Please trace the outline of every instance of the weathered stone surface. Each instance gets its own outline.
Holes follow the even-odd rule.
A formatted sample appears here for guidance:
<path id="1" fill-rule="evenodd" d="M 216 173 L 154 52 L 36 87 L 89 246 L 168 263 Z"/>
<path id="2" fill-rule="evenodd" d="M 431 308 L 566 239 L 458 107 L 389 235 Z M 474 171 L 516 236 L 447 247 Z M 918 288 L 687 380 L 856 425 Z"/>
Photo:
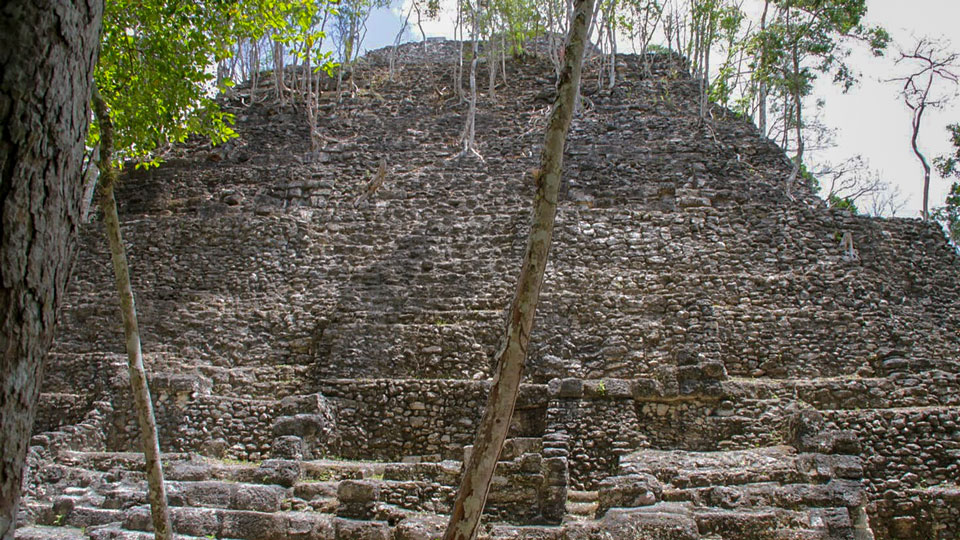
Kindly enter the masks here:
<path id="1" fill-rule="evenodd" d="M 341 517 L 359 519 L 374 519 L 376 503 L 380 498 L 380 486 L 377 482 L 358 480 L 346 480 L 339 483 L 337 491 L 337 496 L 339 503 L 336 514 Z"/>
<path id="2" fill-rule="evenodd" d="M 291 487 L 296 483 L 300 476 L 301 468 L 299 462 L 290 460 L 272 459 L 263 462 L 260 466 L 256 473 L 260 481 L 264 483 L 276 484 L 285 487 Z"/>
<path id="3" fill-rule="evenodd" d="M 599 505 L 597 511 L 597 517 L 603 517 L 609 509 L 615 507 L 630 507 L 651 506 L 660 501 L 662 490 L 660 483 L 654 475 L 644 474 L 632 474 L 628 475 L 610 477 L 600 482 L 598 487 Z"/>
<path id="4" fill-rule="evenodd" d="M 402 521 L 396 528 L 394 536 L 394 540 L 434 540 L 442 536 L 446 528 L 448 520 L 440 516 L 424 516 L 426 515 L 408 518 Z"/>

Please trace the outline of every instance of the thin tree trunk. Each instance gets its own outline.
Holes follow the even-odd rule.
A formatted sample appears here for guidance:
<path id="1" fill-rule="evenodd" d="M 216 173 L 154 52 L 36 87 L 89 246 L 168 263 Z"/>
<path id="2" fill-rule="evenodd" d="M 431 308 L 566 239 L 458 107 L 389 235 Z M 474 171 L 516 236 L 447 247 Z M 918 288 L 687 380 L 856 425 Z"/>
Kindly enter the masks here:
<path id="1" fill-rule="evenodd" d="M 469 154 L 473 154 L 482 160 L 482 157 L 476 149 L 475 138 L 475 125 L 477 105 L 477 86 L 476 75 L 479 57 L 478 36 L 479 31 L 476 11 L 480 6 L 471 6 L 472 22 L 472 56 L 470 76 L 470 96 L 468 113 L 467 118 L 461 138 L 463 148 L 458 157 L 463 157 Z"/>
<path id="2" fill-rule="evenodd" d="M 794 71 L 793 75 L 795 78 L 794 84 L 795 126 L 795 132 L 797 140 L 797 151 L 791 173 L 787 181 L 786 192 L 789 197 L 792 197 L 793 188 L 799 173 L 802 163 L 804 152 L 804 139 L 802 135 L 802 129 L 803 125 L 802 116 L 802 98 L 800 88 L 800 80 L 799 55 L 796 42 L 794 44 L 792 58 Z"/>
<path id="3" fill-rule="evenodd" d="M 501 34 L 500 47 L 501 76 L 504 86 L 508 84 L 506 73 L 506 62 L 505 53 L 506 49 L 505 44 L 505 38 L 503 34 Z M 517 48 L 513 49 L 516 50 L 520 50 Z M 520 46 L 518 45 L 515 46 L 518 47 Z"/>
<path id="4" fill-rule="evenodd" d="M 766 22 L 770 0 L 765 0 L 763 13 L 761 19 L 761 34 L 763 37 L 760 50 L 760 65 L 762 70 L 759 84 L 758 123 L 758 128 L 760 132 L 764 137 L 768 137 L 767 128 L 767 113 L 766 109 L 767 95 L 767 85 L 764 79 L 766 76 L 765 56 L 766 46 Z"/>
<path id="5" fill-rule="evenodd" d="M 530 232 L 516 290 L 506 323 L 504 345 L 498 354 L 497 367 L 484 414 L 480 422 L 472 454 L 466 464 L 444 540 L 473 540 L 476 536 L 481 515 L 486 502 L 492 477 L 510 425 L 518 393 L 539 296 L 548 259 L 555 219 L 562 168 L 564 146 L 573 114 L 574 103 L 580 81 L 587 26 L 593 10 L 594 0 L 577 0 L 564 60 L 565 64 L 558 83 L 558 93 L 546 132 L 541 158 Z"/>
<path id="6" fill-rule="evenodd" d="M 258 41 L 254 39 L 251 39 L 250 64 L 251 76 L 251 103 L 256 102 L 256 95 L 258 90 L 260 70 L 259 65 L 259 48 Z"/>
<path id="7" fill-rule="evenodd" d="M 285 105 L 286 96 L 289 91 L 285 84 L 285 75 L 283 43 L 275 40 L 273 43 L 273 51 L 274 69 L 276 97 L 281 105 Z"/>
<path id="8" fill-rule="evenodd" d="M 608 36 L 610 44 L 610 61 L 609 82 L 609 89 L 613 89 L 616 83 L 616 57 L 617 53 L 616 30 L 615 18 L 616 16 L 614 0 L 610 0 L 612 5 L 611 10 Z"/>
<path id="9" fill-rule="evenodd" d="M 52 342 L 57 313 L 77 251 L 76 234 L 81 222 L 81 167 L 88 124 L 91 83 L 98 52 L 103 2 L 86 2 L 5 0 L 0 8 L 0 118 L 0 272 L 0 460 L 0 540 L 13 540 L 27 450 L 30 442 L 47 352 Z"/>
<path id="10" fill-rule="evenodd" d="M 389 60 L 389 80 L 392 82 L 394 78 L 398 53 L 398 48 L 404 32 L 408 26 L 409 20 L 413 10 L 413 5 L 408 11 L 408 12 L 403 24 L 398 32 L 394 41 Z"/>
<path id="11" fill-rule="evenodd" d="M 458 48 L 458 61 L 456 69 L 456 74 L 455 91 L 458 98 L 458 104 L 463 102 L 464 97 L 463 94 L 463 23 L 462 0 L 457 0 L 457 18 L 455 32 L 459 29 L 460 37 Z M 419 10 L 418 15 L 419 18 Z"/>
<path id="12" fill-rule="evenodd" d="M 422 16 L 421 11 L 418 4 L 416 0 L 413 0 L 412 5 L 415 10 L 416 10 L 418 18 L 417 19 L 417 24 L 422 36 L 422 47 L 424 51 L 426 50 L 427 38 L 422 23 Z M 458 5 L 458 11 L 459 9 L 459 3 Z M 459 17 L 459 10 L 458 15 Z M 462 32 L 461 35 L 462 38 Z"/>
<path id="13" fill-rule="evenodd" d="M 922 117 L 925 109 L 925 104 L 922 102 L 914 111 L 912 122 L 912 127 L 911 146 L 914 153 L 920 161 L 924 169 L 923 197 L 922 214 L 922 218 L 925 222 L 929 220 L 929 190 L 931 174 L 931 167 L 925 156 L 920 150 L 918 144 L 918 135 L 921 124 Z"/>
<path id="14" fill-rule="evenodd" d="M 311 50 L 312 48 L 308 42 L 306 49 L 304 58 L 305 66 L 306 85 L 305 100 L 305 107 L 310 139 L 310 151 L 315 152 L 319 150 L 320 143 L 316 129 L 316 100 L 313 85 L 313 81 L 311 59 Z M 339 79 L 338 81 L 338 91 L 339 89 Z M 342 74 L 342 65 L 340 71 Z"/>
<path id="15" fill-rule="evenodd" d="M 701 92 L 700 115 L 701 121 L 706 121 L 708 109 L 709 80 L 710 60 L 710 50 L 713 38 L 712 32 L 713 26 L 712 11 L 705 14 L 706 20 L 701 39 L 702 65 L 701 74 Z"/>
<path id="16" fill-rule="evenodd" d="M 489 50 L 487 51 L 488 71 L 488 95 L 491 99 L 495 97 L 495 88 L 498 64 L 496 38 L 493 34 L 492 24 L 491 22 L 490 35 L 488 42 Z"/>
<path id="17" fill-rule="evenodd" d="M 145 370 L 143 365 L 139 330 L 125 249 L 121 236 L 114 190 L 117 173 L 112 163 L 113 127 L 107 108 L 95 87 L 93 93 L 93 104 L 100 131 L 100 157 L 99 162 L 101 190 L 100 203 L 119 296 L 127 351 L 129 376 L 141 435 L 148 486 L 148 500 L 150 504 L 155 538 L 159 540 L 172 540 L 172 529 L 167 504 L 156 425 Z"/>

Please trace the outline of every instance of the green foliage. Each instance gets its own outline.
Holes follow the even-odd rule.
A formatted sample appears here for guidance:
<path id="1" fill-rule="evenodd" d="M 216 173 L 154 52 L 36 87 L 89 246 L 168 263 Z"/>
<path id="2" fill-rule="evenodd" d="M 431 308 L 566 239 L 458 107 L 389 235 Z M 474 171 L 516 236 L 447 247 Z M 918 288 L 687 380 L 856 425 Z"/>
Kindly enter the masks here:
<path id="1" fill-rule="evenodd" d="M 510 47 L 510 53 L 516 56 L 524 54 L 524 44 L 539 32 L 539 22 L 538 2 L 529 0 L 491 0 L 491 26 L 499 26 L 502 30 Z M 491 39 L 495 38 L 491 34 Z"/>
<path id="2" fill-rule="evenodd" d="M 142 165 L 157 164 L 156 150 L 167 143 L 183 141 L 190 134 L 203 134 L 217 144 L 236 135 L 231 128 L 232 117 L 220 111 L 211 98 L 215 76 L 209 66 L 230 54 L 232 22 L 241 4 L 214 0 L 172 3 L 159 0 L 108 0 L 106 4 L 100 56 L 94 75 L 96 85 L 110 110 L 114 128 L 114 143 L 118 160 L 135 159 Z M 99 126 L 93 125 L 88 141 L 91 146 L 99 142 Z"/>
<path id="3" fill-rule="evenodd" d="M 934 219 L 944 224 L 949 238 L 956 245 L 960 244 L 960 182 L 954 182 L 946 198 L 944 206 L 936 208 L 932 213 Z"/>
<path id="4" fill-rule="evenodd" d="M 847 91 L 856 83 L 857 73 L 844 61 L 849 52 L 844 43 L 851 40 L 865 43 L 874 55 L 881 55 L 891 40 L 889 34 L 881 27 L 868 27 L 862 23 L 868 9 L 866 0 L 773 0 L 771 6 L 773 10 L 765 28 L 752 34 L 745 41 L 744 46 L 749 59 L 748 64 L 751 70 L 752 92 L 762 85 L 771 96 L 788 96 L 793 103 L 801 100 L 812 91 L 814 80 L 821 74 L 831 74 L 834 82 Z M 797 126 L 796 113 L 787 108 L 784 112 L 786 127 Z"/>
<path id="5" fill-rule="evenodd" d="M 850 211 L 854 214 L 858 214 L 859 213 L 856 205 L 850 197 L 846 197 L 842 198 L 836 195 L 830 194 L 827 199 L 828 205 L 832 208 Z"/>
<path id="6" fill-rule="evenodd" d="M 318 45 L 324 34 L 316 28 L 317 17 L 332 5 L 326 0 L 197 0 L 190 2 L 170 2 L 163 0 L 106 0 L 100 57 L 93 78 L 109 110 L 114 128 L 114 144 L 117 161 L 135 160 L 138 166 L 151 166 L 159 163 L 158 152 L 167 144 L 181 142 L 191 135 L 200 135 L 217 144 L 236 136 L 232 128 L 233 116 L 221 111 L 211 97 L 217 91 L 213 65 L 232 55 L 234 45 L 241 39 L 259 39 L 269 30 L 283 43 L 304 45 L 295 49 L 302 53 Z M 317 50 L 314 57 L 320 59 L 318 68 L 330 72 L 335 65 Z M 87 144 L 93 146 L 99 143 L 99 128 L 93 124 Z"/>
<path id="7" fill-rule="evenodd" d="M 949 237 L 955 245 L 960 244 L 960 181 L 953 183 L 945 201 L 945 205 L 936 209 L 932 212 L 933 218 L 944 224 Z M 944 178 L 953 177 L 960 178 L 960 124 L 953 124 L 947 127 L 954 148 L 953 153 L 939 157 L 935 161 L 938 170 Z"/>
<path id="8" fill-rule="evenodd" d="M 945 178 L 953 176 L 960 178 L 960 123 L 947 126 L 954 149 L 952 154 L 937 157 L 934 162 L 941 176 Z"/>

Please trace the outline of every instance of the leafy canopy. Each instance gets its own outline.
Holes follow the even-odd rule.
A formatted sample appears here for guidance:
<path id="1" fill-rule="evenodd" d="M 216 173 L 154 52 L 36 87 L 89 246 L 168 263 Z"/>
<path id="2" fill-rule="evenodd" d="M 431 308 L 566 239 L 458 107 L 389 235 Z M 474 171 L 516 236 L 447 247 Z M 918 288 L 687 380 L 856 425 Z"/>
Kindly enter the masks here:
<path id="1" fill-rule="evenodd" d="M 960 244 L 960 181 L 954 181 L 943 206 L 933 211 L 934 218 L 946 225 L 948 235 L 955 244 Z M 953 153 L 936 159 L 935 163 L 941 175 L 945 178 L 953 177 L 960 178 L 960 124 L 953 124 L 947 127 L 954 148 Z"/>
<path id="2" fill-rule="evenodd" d="M 212 98 L 216 91 L 215 64 L 233 54 L 234 45 L 241 39 L 261 39 L 269 29 L 283 43 L 313 47 L 323 36 L 316 28 L 318 15 L 337 1 L 331 0 L 106 0 L 101 51 L 94 78 L 101 97 L 109 108 L 114 129 L 114 145 L 118 161 L 135 160 L 139 166 L 151 166 L 159 163 L 158 151 L 166 144 L 180 142 L 195 134 L 207 137 L 216 145 L 237 135 L 231 128 L 233 116 L 221 111 Z M 93 124 L 88 139 L 88 146 L 99 144 L 99 128 Z M 322 68 L 331 69 L 329 61 Z"/>
<path id="3" fill-rule="evenodd" d="M 155 151 L 165 143 L 183 141 L 189 134 L 198 133 L 209 137 L 216 143 L 236 135 L 229 126 L 233 117 L 219 111 L 211 98 L 215 76 L 210 66 L 230 54 L 232 25 L 239 3 L 218 0 L 167 2 L 160 0 L 110 0 L 106 3 L 100 56 L 94 76 L 100 94 L 110 110 L 114 128 L 114 142 L 119 160 L 134 159 L 145 165 L 157 164 Z M 99 142 L 99 131 L 94 124 L 88 141 L 91 146 Z"/>

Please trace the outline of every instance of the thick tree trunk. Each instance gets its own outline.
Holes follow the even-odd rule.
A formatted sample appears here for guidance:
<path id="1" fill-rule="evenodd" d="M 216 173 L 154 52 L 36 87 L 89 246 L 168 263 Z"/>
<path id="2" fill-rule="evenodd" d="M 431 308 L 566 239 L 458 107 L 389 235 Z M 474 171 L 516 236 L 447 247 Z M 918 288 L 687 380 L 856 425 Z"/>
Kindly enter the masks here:
<path id="1" fill-rule="evenodd" d="M 492 477 L 509 428 L 518 393 L 537 304 L 550 249 L 562 169 L 564 146 L 574 110 L 574 104 L 580 82 L 586 32 L 593 9 L 594 0 L 577 0 L 564 60 L 564 67 L 558 81 L 558 94 L 547 129 L 543 148 L 528 242 L 515 293 L 506 323 L 504 345 L 498 354 L 497 367 L 484 414 L 480 422 L 471 457 L 466 464 L 444 540 L 473 540 L 476 536 L 481 515 L 486 502 Z"/>
<path id="2" fill-rule="evenodd" d="M 128 369 L 141 435 L 148 486 L 148 500 L 150 504 L 155 537 L 158 540 L 172 540 L 172 529 L 167 504 L 156 425 L 145 370 L 143 365 L 139 330 L 124 244 L 122 240 L 114 191 L 117 173 L 112 164 L 113 129 L 108 109 L 94 89 L 94 107 L 101 134 L 99 167 L 100 171 L 101 192 L 99 201 L 111 256 L 120 303 L 128 360 Z"/>
<path id="3" fill-rule="evenodd" d="M 5 0 L 0 7 L 0 194 L 0 540 L 13 540 L 26 454 L 33 427 L 45 358 L 52 340 L 58 306 L 63 296 L 76 252 L 76 233 L 79 226 L 83 188 L 81 166 L 88 123 L 92 72 L 96 62 L 103 9 L 102 1 L 72 3 L 58 0 Z"/>

